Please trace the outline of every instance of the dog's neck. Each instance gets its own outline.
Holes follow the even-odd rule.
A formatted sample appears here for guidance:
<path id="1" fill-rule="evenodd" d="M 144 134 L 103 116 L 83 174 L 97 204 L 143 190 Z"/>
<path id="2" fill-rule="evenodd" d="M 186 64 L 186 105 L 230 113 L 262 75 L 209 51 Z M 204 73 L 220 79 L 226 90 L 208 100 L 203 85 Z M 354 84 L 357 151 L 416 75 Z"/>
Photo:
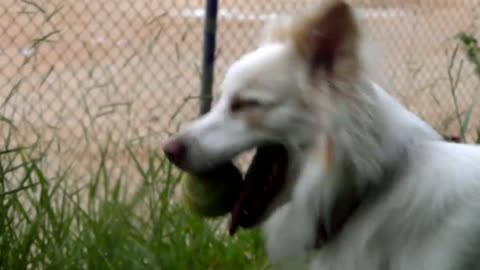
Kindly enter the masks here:
<path id="1" fill-rule="evenodd" d="M 427 124 L 411 113 L 380 88 L 373 84 L 370 95 L 359 103 L 357 99 L 354 104 L 346 104 L 346 106 L 356 106 L 349 117 L 349 121 L 331 135 L 337 156 L 335 168 L 335 178 L 332 182 L 335 186 L 332 190 L 336 193 L 326 202 L 331 209 L 327 212 L 329 216 L 319 216 L 318 225 L 318 246 L 322 246 L 333 239 L 360 207 L 382 195 L 398 178 L 407 162 L 408 153 L 417 141 L 442 139 L 440 135 Z M 402 130 L 401 135 L 397 130 Z"/>
<path id="2" fill-rule="evenodd" d="M 418 141 L 431 140 L 441 140 L 442 138 L 431 126 L 409 111 L 381 88 L 372 82 L 366 81 L 362 84 L 356 84 L 363 89 L 354 89 L 358 92 L 362 92 L 365 96 L 346 104 L 350 109 L 350 113 L 342 124 L 332 136 L 336 140 L 335 144 L 344 161 L 351 163 L 355 174 L 355 178 L 361 181 L 377 182 L 383 181 L 382 176 L 386 168 L 394 166 L 401 163 L 403 155 Z"/>

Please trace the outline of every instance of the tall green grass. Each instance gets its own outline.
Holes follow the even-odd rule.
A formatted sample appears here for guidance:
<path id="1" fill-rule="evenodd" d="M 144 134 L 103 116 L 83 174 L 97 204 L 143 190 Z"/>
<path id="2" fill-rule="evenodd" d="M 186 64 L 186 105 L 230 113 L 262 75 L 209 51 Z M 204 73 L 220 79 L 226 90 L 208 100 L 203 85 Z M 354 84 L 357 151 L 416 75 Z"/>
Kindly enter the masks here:
<path id="1" fill-rule="evenodd" d="M 471 34 L 463 32 L 460 32 L 456 37 L 459 43 L 459 47 L 461 48 L 465 55 L 469 63 L 473 66 L 476 77 L 480 80 L 480 46 L 476 37 Z M 477 96 L 475 96 L 474 100 L 467 110 L 464 120 L 461 126 L 460 134 L 462 137 L 463 141 L 466 141 L 465 134 L 468 130 L 469 125 L 472 112 L 474 108 L 477 104 Z M 476 131 L 476 136 L 475 143 L 480 145 L 480 126 L 477 126 Z"/>
<path id="2" fill-rule="evenodd" d="M 233 238 L 224 233 L 223 220 L 207 221 L 193 215 L 171 200 L 180 176 L 162 157 L 153 152 L 149 153 L 148 162 L 140 163 L 133 154 L 129 156 L 136 165 L 136 172 L 143 182 L 133 186 L 125 176 L 114 177 L 105 161 L 108 148 L 101 149 L 102 158 L 95 172 L 89 175 L 82 187 L 72 188 L 68 172 L 59 172 L 52 176 L 46 175 L 42 169 L 42 153 L 34 155 L 33 147 L 14 147 L 7 138 L 4 149 L 0 150 L 0 269 L 196 269 L 268 269 L 261 238 L 258 231 L 242 232 Z"/>
<path id="3" fill-rule="evenodd" d="M 480 144 L 480 125 L 476 125 L 474 130 L 472 130 L 472 116 L 474 116 L 474 111 L 478 104 L 478 100 L 480 92 L 477 88 L 471 97 L 471 101 L 463 107 L 459 105 L 459 94 L 458 92 L 460 83 L 465 77 L 464 58 L 466 58 L 467 62 L 474 67 L 474 76 L 478 78 L 480 83 L 480 47 L 475 37 L 471 34 L 460 32 L 455 36 L 455 40 L 457 43 L 451 55 L 447 69 L 447 71 L 450 94 L 454 107 L 453 113 L 442 121 L 443 125 L 442 131 L 446 130 L 453 122 L 458 128 L 457 134 L 460 142 L 466 143 L 472 141 L 477 144 Z"/>
<path id="4" fill-rule="evenodd" d="M 149 152 L 146 163 L 138 160 L 133 150 L 128 151 L 130 160 L 135 166 L 136 178 L 140 179 L 140 184 L 132 184 L 128 176 L 113 173 L 117 168 L 107 165 L 108 145 L 99 150 L 101 158 L 94 173 L 87 172 L 79 185 L 72 184 L 76 181 L 67 169 L 47 174 L 44 164 L 48 164 L 48 147 L 42 150 L 41 145 L 19 146 L 14 144 L 10 133 L 0 140 L 0 270 L 15 269 L 155 269 L 269 269 L 261 237 L 258 231 L 240 232 L 234 239 L 226 235 L 223 225 L 224 219 L 209 221 L 190 214 L 181 206 L 172 201 L 175 188 L 181 176 L 163 157 L 154 152 Z M 468 59 L 475 67 L 475 72 L 480 77 L 480 48 L 473 37 L 462 33 L 457 37 Z M 460 137 L 465 142 L 475 101 L 464 113 L 456 106 Z M 452 69 L 457 53 L 456 49 L 449 70 L 449 75 L 453 98 L 456 104 L 456 89 L 461 76 Z M 22 81 L 20 80 L 0 105 L 0 109 L 9 101 Z M 0 115 L 0 125 L 12 125 L 11 120 Z M 37 46 L 56 31 L 36 41 Z M 56 11 L 45 17 L 51 18 Z M 476 143 L 480 143 L 479 135 Z M 34 2 L 22 1 L 29 4 Z"/>

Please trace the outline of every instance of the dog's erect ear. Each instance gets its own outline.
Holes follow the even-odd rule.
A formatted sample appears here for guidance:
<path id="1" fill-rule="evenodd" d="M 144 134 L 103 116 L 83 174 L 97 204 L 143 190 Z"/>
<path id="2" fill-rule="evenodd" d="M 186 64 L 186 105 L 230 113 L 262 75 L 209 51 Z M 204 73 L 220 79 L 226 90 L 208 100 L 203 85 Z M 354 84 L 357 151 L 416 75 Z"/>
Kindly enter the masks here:
<path id="1" fill-rule="evenodd" d="M 313 71 L 322 67 L 330 71 L 334 68 L 336 61 L 343 57 L 350 57 L 354 56 L 358 35 L 358 28 L 356 24 L 352 8 L 348 4 L 343 1 L 335 0 L 331 0 L 322 4 L 320 8 L 315 9 L 313 13 L 309 13 L 305 18 L 297 22 L 292 32 L 292 36 L 294 44 L 299 53 L 309 62 Z"/>

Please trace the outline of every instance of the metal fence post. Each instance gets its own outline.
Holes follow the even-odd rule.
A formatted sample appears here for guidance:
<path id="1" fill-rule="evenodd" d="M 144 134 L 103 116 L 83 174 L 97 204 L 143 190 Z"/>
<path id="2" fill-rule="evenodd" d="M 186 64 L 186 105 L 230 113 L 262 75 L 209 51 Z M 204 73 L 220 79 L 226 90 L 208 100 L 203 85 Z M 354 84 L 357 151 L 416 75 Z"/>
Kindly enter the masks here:
<path id="1" fill-rule="evenodd" d="M 204 29 L 203 58 L 201 80 L 200 107 L 200 116 L 206 113 L 210 110 L 213 97 L 212 91 L 214 79 L 214 66 L 216 46 L 216 22 L 217 18 L 218 4 L 217 0 L 206 0 L 206 9 Z"/>

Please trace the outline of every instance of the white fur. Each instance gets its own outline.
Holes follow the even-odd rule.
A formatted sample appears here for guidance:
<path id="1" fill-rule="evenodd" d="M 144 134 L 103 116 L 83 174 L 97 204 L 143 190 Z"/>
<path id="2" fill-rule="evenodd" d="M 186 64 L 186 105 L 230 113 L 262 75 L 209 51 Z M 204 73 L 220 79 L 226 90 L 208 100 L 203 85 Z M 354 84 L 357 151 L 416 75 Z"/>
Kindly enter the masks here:
<path id="1" fill-rule="evenodd" d="M 384 90 L 370 79 L 362 44 L 354 48 L 357 52 L 339 57 L 358 57 L 354 72 L 349 72 L 349 66 L 333 71 L 333 75 L 320 72 L 312 79 L 307 66 L 291 41 L 267 36 L 259 48 L 245 55 L 230 67 L 222 84 L 222 96 L 211 112 L 194 122 L 176 137 L 188 145 L 188 152 L 182 163 L 183 168 L 194 170 L 205 169 L 265 142 L 280 142 L 287 146 L 291 160 L 287 186 L 274 203 L 268 219 L 263 225 L 267 251 L 272 263 L 277 266 L 289 266 L 291 262 L 305 262 L 304 258 L 311 258 L 308 269 L 325 270 L 357 269 L 362 270 L 411 270 L 416 269 L 459 270 L 480 268 L 480 149 L 476 146 L 452 144 L 441 141 L 441 136 L 427 124 L 400 104 Z M 357 211 L 334 239 L 317 249 L 313 249 L 318 219 L 329 222 L 331 204 L 342 188 L 350 184 L 360 193 L 371 185 L 380 185 L 393 182 L 375 201 Z M 322 156 L 325 151 L 325 138 L 333 138 L 336 159 L 332 168 L 326 168 Z M 235 99 L 256 100 L 261 105 L 233 113 L 230 106 Z M 353 174 L 344 175 L 344 169 L 347 163 L 353 167 Z M 388 169 L 393 170 L 393 174 L 385 178 L 384 173 Z M 351 63 L 346 59 L 337 59 L 341 63 Z M 300 269 L 297 263 L 292 269 Z"/>

